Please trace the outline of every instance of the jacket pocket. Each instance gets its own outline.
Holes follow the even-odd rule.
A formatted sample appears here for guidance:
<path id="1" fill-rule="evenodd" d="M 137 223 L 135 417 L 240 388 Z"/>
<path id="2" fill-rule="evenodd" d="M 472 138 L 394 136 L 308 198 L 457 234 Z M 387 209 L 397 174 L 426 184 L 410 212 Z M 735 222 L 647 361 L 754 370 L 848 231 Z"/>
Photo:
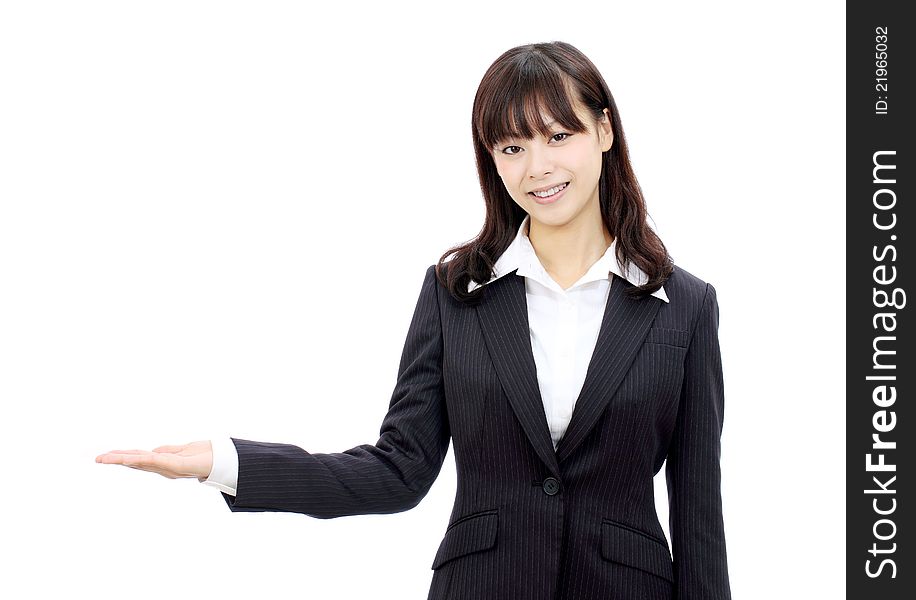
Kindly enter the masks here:
<path id="1" fill-rule="evenodd" d="M 673 583 L 673 566 L 667 543 L 666 543 L 647 533 L 609 519 L 603 519 L 601 526 L 601 554 L 604 559 L 622 564 L 648 572 L 668 580 Z"/>
<path id="2" fill-rule="evenodd" d="M 494 509 L 468 515 L 457 520 L 449 526 L 440 545 L 432 565 L 432 569 L 436 570 L 448 561 L 471 553 L 486 550 L 493 547 L 496 543 L 498 527 L 498 511 Z"/>
<path id="3" fill-rule="evenodd" d="M 650 329 L 644 341 L 647 343 L 658 343 L 682 347 L 687 347 L 688 343 L 688 331 L 684 330 L 676 329 L 655 327 Z"/>

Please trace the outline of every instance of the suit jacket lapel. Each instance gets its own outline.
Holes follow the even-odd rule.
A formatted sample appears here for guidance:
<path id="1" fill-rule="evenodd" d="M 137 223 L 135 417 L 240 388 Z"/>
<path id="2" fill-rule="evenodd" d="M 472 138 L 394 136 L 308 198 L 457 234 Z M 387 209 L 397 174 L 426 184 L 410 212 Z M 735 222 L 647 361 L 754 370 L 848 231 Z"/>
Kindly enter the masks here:
<path id="1" fill-rule="evenodd" d="M 487 347 L 507 397 L 535 451 L 553 475 L 559 477 L 559 468 L 556 454 L 554 450 L 539 389 L 530 338 L 525 283 L 525 278 L 518 276 L 514 271 L 486 285 L 484 296 L 476 308 Z"/>
<path id="2" fill-rule="evenodd" d="M 634 285 L 616 274 L 613 278 L 598 337 L 582 388 L 574 408 L 570 423 L 556 450 L 559 463 L 571 454 L 594 426 L 614 395 L 636 356 L 663 301 L 657 297 L 649 296 L 634 301 L 623 292 Z"/>
<path id="3" fill-rule="evenodd" d="M 613 277 L 596 345 L 566 433 L 554 450 L 538 385 L 536 367 L 530 342 L 525 280 L 512 272 L 486 285 L 484 296 L 476 308 L 488 350 L 509 401 L 534 449 L 553 475 L 559 476 L 559 462 L 568 457 L 594 426 L 622 381 L 643 341 L 663 301 L 653 296 L 634 301 L 624 295 L 624 290 L 633 285 L 618 275 Z"/>

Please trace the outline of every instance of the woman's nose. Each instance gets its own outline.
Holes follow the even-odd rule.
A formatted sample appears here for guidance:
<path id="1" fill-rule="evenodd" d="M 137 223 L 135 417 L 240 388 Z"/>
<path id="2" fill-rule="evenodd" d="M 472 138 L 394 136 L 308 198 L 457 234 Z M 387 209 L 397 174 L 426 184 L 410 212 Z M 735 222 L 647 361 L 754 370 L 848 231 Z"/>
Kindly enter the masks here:
<path id="1" fill-rule="evenodd" d="M 535 178 L 539 178 L 553 170 L 552 159 L 549 149 L 537 144 L 535 144 L 530 147 L 528 154 L 528 165 L 527 165 L 529 177 Z"/>

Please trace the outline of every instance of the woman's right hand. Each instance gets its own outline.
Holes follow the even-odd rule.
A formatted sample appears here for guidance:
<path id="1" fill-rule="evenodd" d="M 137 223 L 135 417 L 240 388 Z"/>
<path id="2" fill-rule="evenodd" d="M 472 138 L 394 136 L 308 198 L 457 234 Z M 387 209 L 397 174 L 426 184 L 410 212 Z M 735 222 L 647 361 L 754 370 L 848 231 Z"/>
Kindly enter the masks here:
<path id="1" fill-rule="evenodd" d="M 196 477 L 202 481 L 208 477 L 212 469 L 213 460 L 212 443 L 208 440 L 181 445 L 168 445 L 157 447 L 151 451 L 137 450 L 115 450 L 96 456 L 96 463 L 113 464 L 120 464 L 128 467 L 157 473 L 170 479 Z"/>

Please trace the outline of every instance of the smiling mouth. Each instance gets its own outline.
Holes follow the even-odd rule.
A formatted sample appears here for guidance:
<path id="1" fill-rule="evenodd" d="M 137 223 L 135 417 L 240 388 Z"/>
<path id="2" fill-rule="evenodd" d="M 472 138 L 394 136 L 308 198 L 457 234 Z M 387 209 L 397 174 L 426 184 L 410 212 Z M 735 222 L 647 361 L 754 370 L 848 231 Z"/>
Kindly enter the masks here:
<path id="1" fill-rule="evenodd" d="M 528 192 L 528 194 L 542 200 L 545 199 L 549 199 L 561 193 L 569 185 L 569 181 L 550 189 L 556 190 L 553 194 L 549 195 L 539 195 L 532 192 Z"/>

